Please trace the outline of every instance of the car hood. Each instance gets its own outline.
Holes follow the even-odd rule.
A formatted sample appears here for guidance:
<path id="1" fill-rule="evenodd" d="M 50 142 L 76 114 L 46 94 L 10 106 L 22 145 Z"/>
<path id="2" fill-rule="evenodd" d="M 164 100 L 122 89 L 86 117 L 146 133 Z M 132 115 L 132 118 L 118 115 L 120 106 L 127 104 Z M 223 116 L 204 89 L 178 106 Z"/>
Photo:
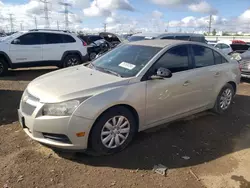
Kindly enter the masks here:
<path id="1" fill-rule="evenodd" d="M 39 98 L 40 102 L 45 103 L 53 103 L 60 102 L 73 99 L 81 98 L 98 94 L 98 93 L 126 84 L 129 82 L 129 78 L 122 78 L 112 75 L 95 70 L 86 67 L 82 65 L 77 66 L 56 71 L 49 73 L 39 77 L 34 80 L 29 84 L 27 89 L 29 93 L 37 98 Z"/>

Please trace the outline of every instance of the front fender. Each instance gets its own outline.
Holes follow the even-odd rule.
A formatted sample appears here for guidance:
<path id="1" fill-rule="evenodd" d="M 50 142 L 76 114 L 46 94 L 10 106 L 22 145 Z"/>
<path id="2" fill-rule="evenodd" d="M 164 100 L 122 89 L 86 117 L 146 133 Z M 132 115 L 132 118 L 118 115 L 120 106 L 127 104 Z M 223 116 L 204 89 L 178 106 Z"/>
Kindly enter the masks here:
<path id="1" fill-rule="evenodd" d="M 82 103 L 77 109 L 73 115 L 77 116 L 90 119 L 95 120 L 105 111 L 111 107 L 124 104 L 132 107 L 137 111 L 139 118 L 140 125 L 139 126 L 144 124 L 145 115 L 146 99 L 146 82 L 138 82 L 140 83 L 135 83 L 123 86 L 110 89 L 98 94 L 91 97 Z"/>

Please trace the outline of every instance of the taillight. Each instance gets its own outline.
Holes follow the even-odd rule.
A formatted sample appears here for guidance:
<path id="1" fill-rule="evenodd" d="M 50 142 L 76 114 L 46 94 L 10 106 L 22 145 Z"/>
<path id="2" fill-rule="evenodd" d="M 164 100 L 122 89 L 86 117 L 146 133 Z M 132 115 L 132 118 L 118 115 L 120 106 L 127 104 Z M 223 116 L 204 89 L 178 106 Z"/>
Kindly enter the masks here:
<path id="1" fill-rule="evenodd" d="M 83 46 L 87 46 L 87 44 L 84 40 L 83 42 Z"/>
<path id="2" fill-rule="evenodd" d="M 239 62 L 239 66 L 240 72 L 242 70 L 242 66 Z"/>

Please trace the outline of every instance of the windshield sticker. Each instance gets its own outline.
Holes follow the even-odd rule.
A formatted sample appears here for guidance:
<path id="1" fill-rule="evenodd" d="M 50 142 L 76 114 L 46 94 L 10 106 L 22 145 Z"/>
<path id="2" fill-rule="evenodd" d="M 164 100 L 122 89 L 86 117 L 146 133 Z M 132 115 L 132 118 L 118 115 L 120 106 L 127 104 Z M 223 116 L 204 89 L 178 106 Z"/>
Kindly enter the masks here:
<path id="1" fill-rule="evenodd" d="M 126 63 L 128 62 L 123 62 L 119 64 L 119 66 L 130 70 L 134 69 L 136 66 L 134 64 Z"/>

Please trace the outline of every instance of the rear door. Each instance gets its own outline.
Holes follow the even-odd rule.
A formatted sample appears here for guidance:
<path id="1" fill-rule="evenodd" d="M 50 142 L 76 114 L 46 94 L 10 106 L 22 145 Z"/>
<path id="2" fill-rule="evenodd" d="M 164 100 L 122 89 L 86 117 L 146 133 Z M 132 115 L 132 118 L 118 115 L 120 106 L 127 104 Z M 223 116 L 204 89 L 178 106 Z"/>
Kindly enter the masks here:
<path id="1" fill-rule="evenodd" d="M 217 65 L 215 64 L 213 50 L 207 47 L 199 45 L 191 45 L 191 49 L 193 56 L 193 64 L 195 72 L 193 76 L 193 84 L 197 90 L 196 97 L 197 95 L 195 102 L 196 108 L 202 107 L 210 104 L 211 100 L 213 97 L 213 93 L 215 85 L 215 78 L 220 77 L 221 73 L 217 68 Z"/>
<path id="2" fill-rule="evenodd" d="M 42 61 L 42 34 L 40 33 L 28 33 L 19 37 L 11 42 L 9 52 L 12 63 L 20 63 L 33 62 L 37 62 Z"/>
<path id="3" fill-rule="evenodd" d="M 189 54 L 188 45 L 180 45 L 170 49 L 151 67 L 149 71 L 155 73 L 157 69 L 161 67 L 169 69 L 174 75 L 170 78 L 163 79 L 157 80 L 147 80 L 146 97 L 146 112 L 147 124 L 152 124 L 184 113 L 194 109 L 196 105 L 195 104 L 196 99 L 199 94 L 197 91 L 197 89 L 193 83 L 195 73 L 193 69 L 191 69 L 191 60 Z"/>
<path id="4" fill-rule="evenodd" d="M 50 33 L 44 33 L 45 39 L 45 43 L 43 46 L 43 61 L 57 61 L 61 60 L 62 57 L 64 52 L 65 52 L 66 45 L 65 45 L 63 40 L 63 36 L 62 34 Z"/>

